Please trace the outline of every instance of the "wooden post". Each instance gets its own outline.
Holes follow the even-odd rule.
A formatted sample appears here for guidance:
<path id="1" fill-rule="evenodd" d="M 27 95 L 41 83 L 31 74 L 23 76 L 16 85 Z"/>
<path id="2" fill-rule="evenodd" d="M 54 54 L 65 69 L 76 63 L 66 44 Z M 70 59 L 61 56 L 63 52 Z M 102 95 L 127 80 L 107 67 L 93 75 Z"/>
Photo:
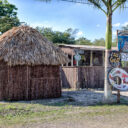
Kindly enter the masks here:
<path id="1" fill-rule="evenodd" d="M 68 66 L 68 63 L 66 63 L 66 66 Z M 67 56 L 68 58 L 68 53 Z"/>
<path id="2" fill-rule="evenodd" d="M 71 56 L 71 66 L 73 66 L 73 53 Z"/>
<path id="3" fill-rule="evenodd" d="M 120 90 L 117 90 L 117 103 L 120 103 Z"/>
<path id="4" fill-rule="evenodd" d="M 117 90 L 117 103 L 120 103 L 120 90 Z M 121 84 L 119 82 L 119 77 L 117 80 L 117 84 Z M 120 67 L 121 66 L 117 67 L 120 68 Z"/>
<path id="5" fill-rule="evenodd" d="M 90 66 L 93 66 L 93 51 L 89 51 L 91 52 L 90 55 Z"/>
<path id="6" fill-rule="evenodd" d="M 79 66 L 78 59 L 76 62 L 76 66 Z"/>
<path id="7" fill-rule="evenodd" d="M 117 33 L 116 43 L 118 49 L 118 29 L 116 35 Z"/>
<path id="8" fill-rule="evenodd" d="M 102 55 L 103 65 L 102 63 L 103 67 L 105 63 L 104 64 L 105 60 L 105 55 L 104 57 L 105 53 L 103 50 Z"/>

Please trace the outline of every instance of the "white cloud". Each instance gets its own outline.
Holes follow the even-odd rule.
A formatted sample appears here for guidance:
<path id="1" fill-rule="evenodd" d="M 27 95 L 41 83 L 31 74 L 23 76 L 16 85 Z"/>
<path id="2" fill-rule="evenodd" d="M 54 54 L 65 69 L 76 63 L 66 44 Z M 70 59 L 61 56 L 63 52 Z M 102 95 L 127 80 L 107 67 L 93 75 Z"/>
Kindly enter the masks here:
<path id="1" fill-rule="evenodd" d="M 100 24 L 97 24 L 96 27 L 100 27 Z"/>
<path id="2" fill-rule="evenodd" d="M 76 35 L 76 37 L 77 39 L 83 36 L 85 34 L 81 31 L 79 31 Z"/>
<path id="3" fill-rule="evenodd" d="M 83 34 L 82 30 L 81 32 L 80 30 L 77 34 L 77 36 L 82 36 Z"/>
<path id="4" fill-rule="evenodd" d="M 120 27 L 122 25 L 119 23 L 115 23 L 117 24 L 113 24 L 113 27 Z"/>
<path id="5" fill-rule="evenodd" d="M 126 23 L 122 24 L 122 26 L 127 26 L 128 24 L 128 22 L 124 22 Z"/>

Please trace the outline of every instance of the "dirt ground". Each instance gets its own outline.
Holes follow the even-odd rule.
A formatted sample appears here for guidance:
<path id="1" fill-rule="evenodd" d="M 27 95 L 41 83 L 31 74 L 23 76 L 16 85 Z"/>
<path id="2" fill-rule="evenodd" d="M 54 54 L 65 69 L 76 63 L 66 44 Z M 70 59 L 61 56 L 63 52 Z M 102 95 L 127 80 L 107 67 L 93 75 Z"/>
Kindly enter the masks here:
<path id="1" fill-rule="evenodd" d="M 103 91 L 101 90 L 94 90 L 90 89 L 90 90 L 85 89 L 83 90 L 77 90 L 79 91 L 71 90 L 63 90 L 62 96 L 61 98 L 49 99 L 40 100 L 28 101 L 9 102 L 0 102 L 1 107 L 0 109 L 0 113 L 3 114 L 3 117 L 0 116 L 0 128 L 128 128 L 128 92 L 121 92 L 121 104 L 116 104 L 116 92 L 117 91 L 113 92 L 112 99 L 114 104 L 109 105 L 103 104 L 102 105 L 103 99 Z M 8 125 L 3 126 L 3 122 Z M 2 112 L 5 111 L 4 113 Z"/>
<path id="2" fill-rule="evenodd" d="M 70 113 L 70 117 L 57 120 L 53 121 L 52 123 L 48 122 L 41 124 L 43 123 L 38 123 L 32 126 L 30 126 L 28 127 L 35 128 L 128 128 L 128 112 L 124 111 L 124 112 L 119 111 L 115 109 L 116 112 L 112 113 L 107 112 L 104 114 L 101 107 L 101 114 L 95 114 L 92 116 L 86 115 L 86 114 L 81 116 L 80 111 L 72 112 Z M 53 99 L 50 101 L 48 101 L 52 103 L 59 102 L 69 100 L 73 106 L 75 102 L 76 107 L 77 106 L 82 105 L 83 107 L 88 106 L 94 105 L 100 103 L 98 102 L 103 102 L 103 91 L 93 90 L 88 90 L 84 89 L 86 90 L 74 91 L 63 91 L 62 96 L 62 98 L 57 99 Z M 125 102 L 127 105 L 128 101 L 128 92 L 121 92 L 121 100 Z M 113 92 L 113 101 L 117 102 L 116 101 L 117 98 L 116 93 L 118 92 L 114 91 Z M 74 114 L 74 113 L 80 113 L 75 115 Z M 83 114 L 84 114 L 84 110 L 83 109 Z M 95 110 L 90 110 L 93 111 L 95 112 Z M 111 111 L 111 110 L 112 109 L 108 110 Z M 96 109 L 98 108 L 94 108 Z M 98 111 L 96 112 L 98 113 Z M 72 114 L 73 112 L 73 116 Z"/>
<path id="3" fill-rule="evenodd" d="M 86 116 L 82 118 L 73 118 L 66 120 L 60 121 L 60 120 L 55 122 L 49 123 L 40 124 L 36 124 L 30 127 L 33 128 L 128 128 L 128 114 L 118 115 L 120 114 L 116 114 L 114 115 L 101 116 L 97 116 L 90 118 L 89 117 L 87 118 Z"/>

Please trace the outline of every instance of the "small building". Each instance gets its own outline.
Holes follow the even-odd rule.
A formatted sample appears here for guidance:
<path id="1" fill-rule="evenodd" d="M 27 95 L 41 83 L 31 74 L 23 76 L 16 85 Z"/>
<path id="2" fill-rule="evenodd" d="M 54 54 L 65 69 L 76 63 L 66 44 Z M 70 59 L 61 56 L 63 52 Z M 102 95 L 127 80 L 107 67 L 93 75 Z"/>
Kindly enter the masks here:
<path id="1" fill-rule="evenodd" d="M 68 55 L 67 56 L 71 61 L 66 63 L 63 65 L 62 66 L 61 72 L 62 80 L 62 87 L 67 88 L 104 88 L 104 69 L 105 47 L 101 46 L 97 46 L 79 45 L 70 45 L 62 44 L 64 45 L 59 45 L 59 46 L 64 53 Z M 81 58 L 77 65 L 75 58 L 75 55 L 78 53 L 81 57 L 79 58 Z M 113 51 L 117 51 L 117 47 L 113 47 L 112 49 Z"/>
<path id="2" fill-rule="evenodd" d="M 60 44 L 59 46 L 64 53 L 67 54 L 68 58 L 72 61 L 65 63 L 67 64 L 62 65 L 64 66 L 73 67 L 73 66 L 77 66 L 76 63 L 75 57 L 74 57 L 76 54 L 77 53 L 81 56 L 81 60 L 79 61 L 78 66 L 104 66 L 105 49 L 105 47 L 103 46 L 97 46 L 81 45 L 68 45 L 64 44 L 62 45 Z M 112 47 L 113 52 L 114 51 L 117 51 L 117 47 Z"/>
<path id="3" fill-rule="evenodd" d="M 66 63 L 68 59 L 67 58 L 64 53 L 59 48 L 55 46 L 45 38 L 36 30 L 32 28 L 25 26 L 21 26 L 19 27 L 15 27 L 0 36 L 0 100 L 31 100 L 36 99 L 49 98 L 60 97 L 61 95 L 61 90 L 60 69 L 60 65 Z"/>

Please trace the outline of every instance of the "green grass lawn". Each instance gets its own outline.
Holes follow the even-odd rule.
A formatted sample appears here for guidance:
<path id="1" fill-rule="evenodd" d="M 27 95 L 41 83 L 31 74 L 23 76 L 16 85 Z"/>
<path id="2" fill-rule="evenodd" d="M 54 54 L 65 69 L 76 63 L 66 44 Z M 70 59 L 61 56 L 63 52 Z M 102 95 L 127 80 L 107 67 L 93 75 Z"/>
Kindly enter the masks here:
<path id="1" fill-rule="evenodd" d="M 117 114 L 121 116 L 122 115 L 123 117 L 123 114 L 128 115 L 128 107 L 126 104 L 122 104 L 118 105 L 117 104 L 109 105 L 103 105 L 101 104 L 93 106 L 86 106 L 70 104 L 66 102 L 61 102 L 49 104 L 44 104 L 28 102 L 1 102 L 0 105 L 0 126 L 3 127 L 9 127 L 22 126 L 29 125 L 37 123 L 43 123 L 41 124 L 48 122 L 46 123 L 56 122 L 64 120 L 66 121 L 75 120 L 80 120 L 83 118 L 87 118 L 93 121 L 94 118 L 97 117 L 101 116 L 109 118 L 109 117 L 106 116 L 117 116 Z M 124 103 L 126 102 L 124 101 L 123 101 Z"/>

